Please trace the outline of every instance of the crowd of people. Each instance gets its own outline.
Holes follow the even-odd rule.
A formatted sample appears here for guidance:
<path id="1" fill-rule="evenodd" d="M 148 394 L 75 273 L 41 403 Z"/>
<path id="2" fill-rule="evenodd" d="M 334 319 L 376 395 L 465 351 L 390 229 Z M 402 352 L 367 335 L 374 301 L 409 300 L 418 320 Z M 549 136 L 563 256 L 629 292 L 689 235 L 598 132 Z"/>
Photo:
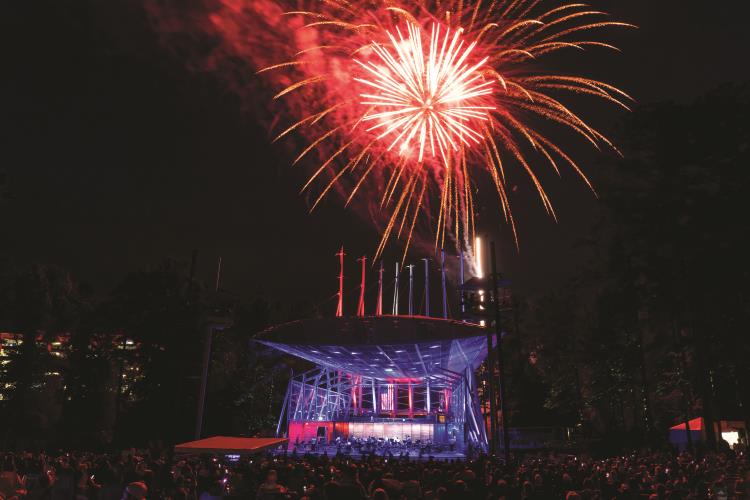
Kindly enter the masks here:
<path id="1" fill-rule="evenodd" d="M 403 439 L 395 438 L 379 438 L 373 437 L 363 438 L 351 437 L 344 439 L 338 437 L 329 444 L 324 438 L 320 441 L 316 438 L 306 441 L 295 440 L 292 446 L 295 453 L 309 453 L 317 454 L 326 453 L 359 457 L 370 455 L 375 455 L 405 458 L 414 457 L 422 458 L 426 456 L 440 456 L 441 454 L 456 455 L 456 442 L 455 438 L 450 439 L 448 443 L 434 443 L 430 440 L 413 440 L 408 437 Z"/>
<path id="2" fill-rule="evenodd" d="M 175 457 L 133 450 L 117 454 L 69 453 L 46 454 L 32 453 L 4 453 L 0 481 L 0 500 L 21 499 L 77 500 L 164 499 L 189 499 L 193 500 L 238 499 L 276 500 L 287 499 L 325 500 L 388 499 L 462 500 L 475 499 L 655 499 L 750 498 L 750 469 L 745 454 L 734 452 L 711 454 L 698 458 L 686 454 L 663 453 L 594 459 L 583 456 L 546 454 L 526 456 L 511 466 L 486 457 L 469 460 L 414 460 L 373 456 L 358 460 L 343 456 L 264 456 L 260 457 L 210 456 Z"/>

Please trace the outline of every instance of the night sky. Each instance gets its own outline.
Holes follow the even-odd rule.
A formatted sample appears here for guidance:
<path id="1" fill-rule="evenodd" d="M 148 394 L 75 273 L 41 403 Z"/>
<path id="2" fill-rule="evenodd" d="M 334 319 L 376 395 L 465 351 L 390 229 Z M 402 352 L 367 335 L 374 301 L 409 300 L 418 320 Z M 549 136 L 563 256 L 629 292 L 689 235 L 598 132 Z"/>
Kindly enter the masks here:
<path id="1" fill-rule="evenodd" d="M 270 297 L 321 302 L 335 293 L 337 266 L 334 254 L 342 243 L 353 257 L 374 251 L 379 234 L 333 197 L 308 216 L 308 201 L 297 194 L 305 178 L 302 172 L 291 167 L 288 152 L 270 144 L 268 131 L 261 125 L 264 102 L 250 110 L 215 77 L 195 74 L 160 44 L 137 0 L 93 0 L 86 2 L 4 2 L 0 12 L 2 67 L 0 102 L 0 146 L 11 199 L 0 203 L 0 254 L 17 266 L 35 262 L 59 264 L 104 294 L 128 271 L 151 266 L 167 255 L 188 261 L 193 248 L 198 248 L 200 277 L 210 278 L 218 255 L 224 258 L 223 287 L 246 297 L 261 292 Z M 748 80 L 750 72 L 743 49 L 750 47 L 746 19 L 734 10 L 738 2 L 706 2 L 671 0 L 622 0 L 590 3 L 641 29 L 611 32 L 610 38 L 625 52 L 592 58 L 580 72 L 618 85 L 644 104 L 665 100 L 687 101 L 724 82 Z M 483 214 L 479 228 L 499 242 L 500 265 L 523 293 L 534 294 L 564 283 L 585 261 L 575 244 L 597 217 L 598 203 L 572 173 L 547 184 L 561 220 L 558 225 L 546 218 L 530 186 L 521 184 L 514 196 L 521 235 L 521 253 L 515 251 L 499 215 Z M 605 133 L 613 129 L 624 112 L 598 105 L 587 117 Z M 573 149 L 595 182 L 599 164 L 612 160 L 611 154 L 598 156 Z M 347 273 L 356 273 L 352 257 Z M 386 260 L 396 260 L 395 247 Z"/>

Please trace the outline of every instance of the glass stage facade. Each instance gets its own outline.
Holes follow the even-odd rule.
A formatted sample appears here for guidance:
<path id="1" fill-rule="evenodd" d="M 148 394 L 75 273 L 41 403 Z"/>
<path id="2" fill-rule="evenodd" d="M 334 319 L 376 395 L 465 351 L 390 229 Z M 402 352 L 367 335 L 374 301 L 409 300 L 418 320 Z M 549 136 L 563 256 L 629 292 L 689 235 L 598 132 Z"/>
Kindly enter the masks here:
<path id="1" fill-rule="evenodd" d="M 325 444 L 367 440 L 388 441 L 398 443 L 445 444 L 461 451 L 468 444 L 480 449 L 487 449 L 487 438 L 477 398 L 475 371 L 486 355 L 486 332 L 479 326 L 442 319 L 415 317 L 381 316 L 358 318 L 332 318 L 301 321 L 274 328 L 260 334 L 255 341 L 311 362 L 315 367 L 292 377 L 288 385 L 277 428 L 277 436 L 289 438 L 290 448 L 301 443 Z"/>

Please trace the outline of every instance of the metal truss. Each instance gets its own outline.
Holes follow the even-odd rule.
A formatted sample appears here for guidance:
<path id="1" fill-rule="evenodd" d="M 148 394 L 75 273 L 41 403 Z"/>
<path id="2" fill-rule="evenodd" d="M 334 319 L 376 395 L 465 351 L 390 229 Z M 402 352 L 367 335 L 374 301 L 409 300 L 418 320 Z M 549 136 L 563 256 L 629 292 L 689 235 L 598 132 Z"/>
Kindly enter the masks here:
<path id="1" fill-rule="evenodd" d="M 472 370 L 467 368 L 462 374 L 445 369 L 439 370 L 424 378 L 405 378 L 381 379 L 348 373 L 323 366 L 319 366 L 290 379 L 277 427 L 277 436 L 286 435 L 290 422 L 333 421 L 345 422 L 378 419 L 412 419 L 427 423 L 440 421 L 463 427 L 464 440 L 482 449 L 487 450 L 487 438 L 476 393 L 476 380 Z"/>

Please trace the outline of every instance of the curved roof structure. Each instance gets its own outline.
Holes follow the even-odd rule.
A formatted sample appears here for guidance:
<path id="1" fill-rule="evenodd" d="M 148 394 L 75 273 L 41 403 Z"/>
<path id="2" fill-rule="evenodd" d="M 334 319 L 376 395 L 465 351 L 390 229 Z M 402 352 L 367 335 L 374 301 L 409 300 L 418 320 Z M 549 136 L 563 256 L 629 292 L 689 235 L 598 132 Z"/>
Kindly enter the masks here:
<path id="1" fill-rule="evenodd" d="M 442 376 L 463 372 L 467 367 L 476 368 L 486 356 L 486 330 L 480 326 L 451 320 L 410 316 L 379 316 L 375 317 L 324 318 L 296 321 L 272 327 L 256 335 L 255 341 L 322 366 L 378 379 L 403 379 Z"/>

